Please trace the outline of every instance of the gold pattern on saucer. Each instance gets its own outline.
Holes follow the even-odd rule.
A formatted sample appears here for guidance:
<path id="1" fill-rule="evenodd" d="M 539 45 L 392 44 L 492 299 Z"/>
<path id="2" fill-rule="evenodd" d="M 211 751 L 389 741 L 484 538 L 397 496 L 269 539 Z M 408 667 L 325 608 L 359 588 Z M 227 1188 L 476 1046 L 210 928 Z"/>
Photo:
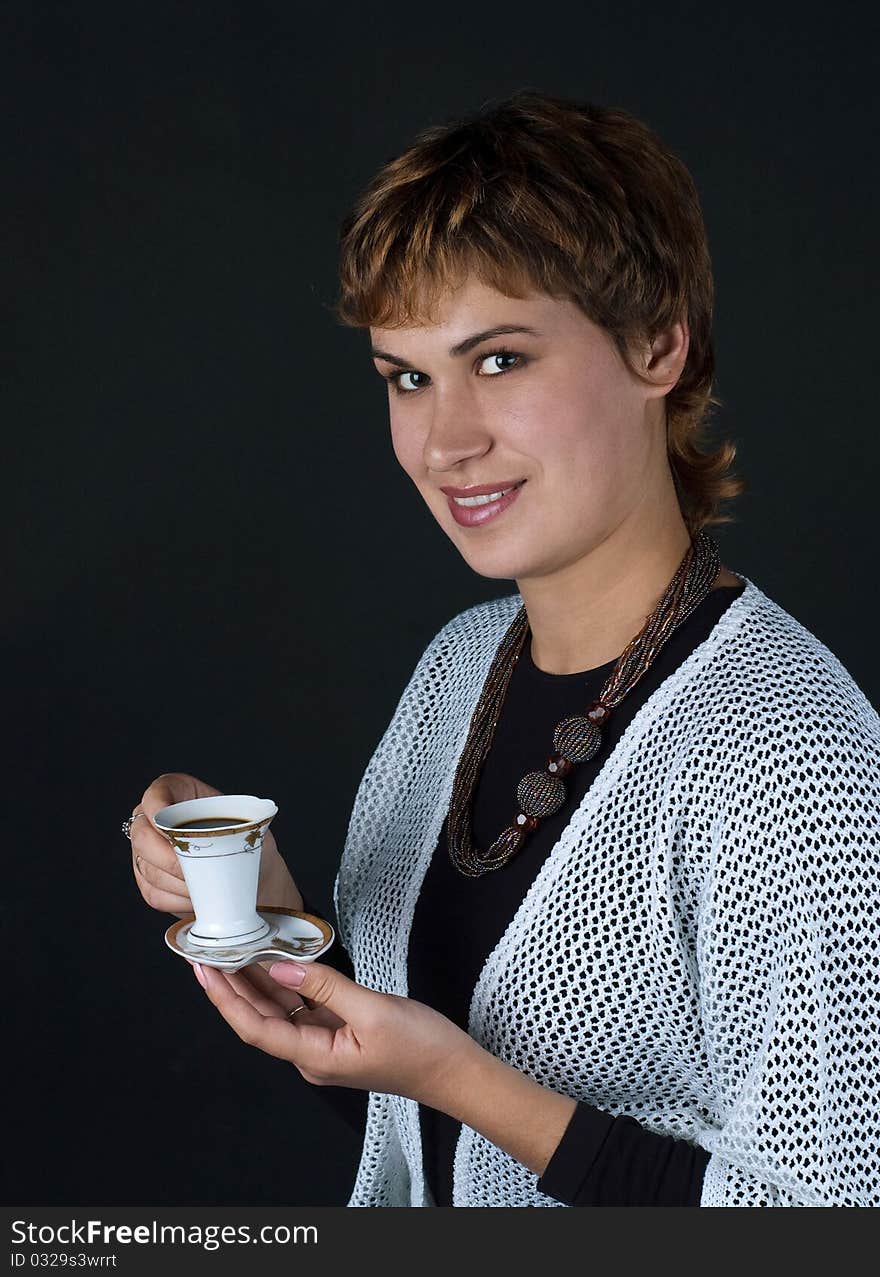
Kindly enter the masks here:
<path id="1" fill-rule="evenodd" d="M 303 937 L 290 940 L 281 939 L 276 936 L 271 942 L 272 949 L 288 951 L 293 955 L 313 953 L 322 948 L 325 942 L 322 937 L 310 938 Z"/>
<path id="2" fill-rule="evenodd" d="M 321 931 L 325 943 L 330 941 L 332 934 L 332 929 L 326 921 L 318 916 L 284 907 L 264 906 L 258 904 L 256 911 L 273 915 L 284 915 L 303 919 L 312 923 Z"/>

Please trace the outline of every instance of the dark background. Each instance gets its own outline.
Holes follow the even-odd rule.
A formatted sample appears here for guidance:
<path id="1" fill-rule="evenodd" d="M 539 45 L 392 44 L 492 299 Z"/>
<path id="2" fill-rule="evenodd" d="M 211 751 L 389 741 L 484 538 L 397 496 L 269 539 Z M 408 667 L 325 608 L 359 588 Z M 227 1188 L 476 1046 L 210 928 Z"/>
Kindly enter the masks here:
<path id="1" fill-rule="evenodd" d="M 272 796 L 281 808 L 272 828 L 299 884 L 326 908 L 358 781 L 424 645 L 454 612 L 516 586 L 475 576 L 459 558 L 392 457 L 384 389 L 367 356 L 366 337 L 333 321 L 337 223 L 372 172 L 425 128 L 525 87 L 626 108 L 645 119 L 691 168 L 703 201 L 717 279 L 718 436 L 735 438 L 751 490 L 733 506 L 738 522 L 716 531 L 725 565 L 751 579 L 831 647 L 876 706 L 880 698 L 876 661 L 876 19 L 856 8 L 591 5 L 508 9 L 272 3 L 126 3 L 120 6 L 13 4 L 3 8 L 4 299 L 12 315 L 3 346 L 5 467 L 5 853 L 11 871 L 2 906 L 7 954 L 7 1203 L 344 1205 L 353 1181 L 359 1142 L 294 1069 L 239 1042 L 162 939 L 171 918 L 147 909 L 136 890 L 121 824 L 157 773 L 188 770 L 221 789 Z"/>

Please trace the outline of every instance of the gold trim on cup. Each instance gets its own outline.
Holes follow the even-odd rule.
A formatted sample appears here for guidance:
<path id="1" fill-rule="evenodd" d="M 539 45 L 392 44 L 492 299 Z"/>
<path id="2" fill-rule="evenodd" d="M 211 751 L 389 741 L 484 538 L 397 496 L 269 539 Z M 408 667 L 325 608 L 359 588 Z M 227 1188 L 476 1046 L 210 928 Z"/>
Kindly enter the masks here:
<path id="1" fill-rule="evenodd" d="M 187 829 L 184 825 L 170 830 L 160 825 L 156 826 L 182 855 L 196 855 L 189 851 L 189 843 L 209 838 L 213 841 L 215 837 L 251 831 L 245 839 L 246 847 L 240 850 L 253 851 L 261 850 L 261 842 L 272 818 L 263 817 L 260 821 L 234 827 L 222 827 L 218 829 Z M 219 856 L 237 854 L 237 852 L 220 852 Z M 212 858 L 200 856 L 199 858 Z"/>
<path id="2" fill-rule="evenodd" d="M 254 830 L 267 823 L 275 817 L 264 816 L 257 820 L 237 824 L 233 826 L 223 826 L 213 829 L 200 829 L 192 828 L 182 825 L 171 828 L 155 822 L 157 828 L 168 835 L 177 834 L 182 836 L 189 835 L 191 839 L 207 836 L 226 836 Z M 211 817 L 206 817 L 202 819 L 211 819 Z"/>

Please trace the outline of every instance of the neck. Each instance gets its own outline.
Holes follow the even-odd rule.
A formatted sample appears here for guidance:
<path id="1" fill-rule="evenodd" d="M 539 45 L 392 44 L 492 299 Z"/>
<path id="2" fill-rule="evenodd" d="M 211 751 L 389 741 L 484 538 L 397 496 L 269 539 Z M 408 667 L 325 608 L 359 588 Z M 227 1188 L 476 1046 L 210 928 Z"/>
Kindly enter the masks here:
<path id="1" fill-rule="evenodd" d="M 547 673 L 566 674 L 597 668 L 618 657 L 659 603 L 692 541 L 673 492 L 674 506 L 663 520 L 633 518 L 625 521 L 589 554 L 550 575 L 516 581 L 532 628 L 531 655 L 536 666 Z M 722 572 L 716 583 L 726 583 Z"/>

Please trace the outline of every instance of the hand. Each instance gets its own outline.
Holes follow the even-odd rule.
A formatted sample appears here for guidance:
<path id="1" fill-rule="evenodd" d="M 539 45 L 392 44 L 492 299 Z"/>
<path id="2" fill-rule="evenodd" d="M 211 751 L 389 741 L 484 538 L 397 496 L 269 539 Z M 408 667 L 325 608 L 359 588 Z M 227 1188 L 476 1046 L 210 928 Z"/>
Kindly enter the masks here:
<path id="1" fill-rule="evenodd" d="M 222 792 L 192 776 L 181 772 L 160 775 L 147 789 L 135 810 L 147 813 L 131 825 L 132 866 L 137 885 L 145 901 L 155 909 L 182 917 L 195 913 L 174 847 L 152 822 L 155 814 L 165 806 L 192 799 L 216 795 Z M 258 905 L 280 906 L 302 911 L 302 897 L 278 849 L 272 832 L 267 830 L 263 841 L 258 888 Z"/>
<path id="2" fill-rule="evenodd" d="M 274 963 L 266 973 L 257 963 L 232 974 L 193 963 L 195 973 L 211 1002 L 243 1041 L 295 1066 L 306 1081 L 316 1085 L 336 1085 L 406 1096 L 425 1104 L 444 1109 L 466 1064 L 483 1049 L 465 1032 L 440 1013 L 413 999 L 377 992 L 352 981 L 332 967 L 317 963 L 301 964 L 283 961 Z M 304 1002 L 307 1008 L 288 1022 L 287 1013 Z"/>

